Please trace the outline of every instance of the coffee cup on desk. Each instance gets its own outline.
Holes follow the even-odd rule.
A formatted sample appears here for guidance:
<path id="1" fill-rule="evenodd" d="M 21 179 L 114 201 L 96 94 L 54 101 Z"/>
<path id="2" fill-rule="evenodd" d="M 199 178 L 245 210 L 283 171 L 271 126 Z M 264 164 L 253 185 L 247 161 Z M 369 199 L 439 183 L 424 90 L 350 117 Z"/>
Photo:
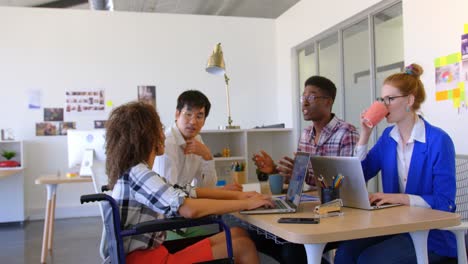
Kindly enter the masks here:
<path id="1" fill-rule="evenodd" d="M 280 194 L 282 193 L 284 180 L 284 176 L 283 176 L 279 174 L 272 174 L 270 175 L 269 176 L 269 182 L 271 193 L 275 195 Z"/>

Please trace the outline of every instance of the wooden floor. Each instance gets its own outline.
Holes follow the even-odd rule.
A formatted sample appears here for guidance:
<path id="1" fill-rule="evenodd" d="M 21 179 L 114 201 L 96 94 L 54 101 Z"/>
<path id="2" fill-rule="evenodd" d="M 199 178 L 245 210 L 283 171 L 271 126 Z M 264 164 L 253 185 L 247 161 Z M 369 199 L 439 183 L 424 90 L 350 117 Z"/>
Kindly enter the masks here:
<path id="1" fill-rule="evenodd" d="M 55 223 L 54 250 L 47 259 L 47 263 L 52 264 L 66 264 L 101 263 L 101 259 L 99 255 L 99 248 L 102 226 L 100 217 L 89 217 L 85 218 L 57 219 Z M 22 226 L 18 224 L 0 224 L 0 263 L 17 264 L 40 263 L 40 258 L 42 242 L 43 221 L 28 221 Z M 269 257 L 260 254 L 261 262 L 264 264 L 277 263 Z"/>

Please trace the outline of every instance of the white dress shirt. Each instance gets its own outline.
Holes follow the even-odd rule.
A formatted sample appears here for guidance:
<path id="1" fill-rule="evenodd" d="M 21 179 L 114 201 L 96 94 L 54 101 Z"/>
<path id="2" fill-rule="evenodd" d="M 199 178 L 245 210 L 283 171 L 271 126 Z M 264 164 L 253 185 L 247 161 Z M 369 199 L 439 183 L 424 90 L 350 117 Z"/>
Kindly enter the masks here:
<path id="1" fill-rule="evenodd" d="M 216 187 L 217 178 L 214 160 L 205 161 L 201 156 L 193 154 L 184 154 L 184 150 L 186 145 L 185 139 L 175 124 L 166 131 L 165 151 L 164 155 L 156 157 L 154 162 L 153 169 L 157 173 L 168 180 L 168 182 L 174 185 L 176 184 L 183 187 L 189 184 L 196 187 Z M 194 139 L 203 143 L 201 136 L 197 135 Z"/>
<path id="2" fill-rule="evenodd" d="M 417 119 L 412 130 L 411 135 L 406 144 L 403 144 L 399 131 L 398 127 L 396 124 L 390 132 L 390 137 L 397 142 L 397 165 L 399 180 L 399 187 L 400 193 L 404 193 L 406 188 L 408 173 L 410 167 L 414 146 L 414 142 L 417 141 L 424 143 L 426 142 L 425 127 L 424 121 L 417 116 Z M 408 194 L 410 202 L 410 206 L 422 207 L 427 208 L 431 208 L 429 204 L 419 195 L 414 195 Z M 362 160 L 366 158 L 367 152 L 367 145 L 356 146 L 356 156 Z"/>

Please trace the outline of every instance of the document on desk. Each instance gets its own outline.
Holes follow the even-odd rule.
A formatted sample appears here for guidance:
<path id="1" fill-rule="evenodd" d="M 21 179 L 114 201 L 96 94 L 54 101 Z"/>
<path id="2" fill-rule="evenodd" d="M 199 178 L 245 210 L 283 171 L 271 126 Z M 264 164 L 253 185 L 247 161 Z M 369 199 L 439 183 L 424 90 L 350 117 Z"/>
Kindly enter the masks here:
<path id="1" fill-rule="evenodd" d="M 319 197 L 317 196 L 310 195 L 306 194 L 302 194 L 301 196 L 301 200 L 299 201 L 303 202 L 314 201 L 319 201 Z M 286 196 L 285 195 L 281 195 L 279 196 L 275 196 L 280 199 L 285 200 Z"/>

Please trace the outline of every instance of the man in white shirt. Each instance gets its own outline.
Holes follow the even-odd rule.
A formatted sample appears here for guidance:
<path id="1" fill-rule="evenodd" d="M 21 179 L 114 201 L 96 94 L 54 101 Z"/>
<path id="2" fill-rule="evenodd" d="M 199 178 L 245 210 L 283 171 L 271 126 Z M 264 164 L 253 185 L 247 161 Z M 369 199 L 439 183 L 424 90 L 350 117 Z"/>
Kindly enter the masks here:
<path id="1" fill-rule="evenodd" d="M 186 186 L 190 184 L 195 187 L 215 187 L 217 182 L 217 177 L 213 157 L 210 150 L 204 143 L 199 133 L 203 126 L 211 108 L 211 104 L 206 96 L 198 90 L 187 90 L 178 96 L 175 116 L 176 120 L 172 127 L 166 131 L 165 152 L 163 156 L 157 156 L 154 163 L 153 170 L 168 180 L 172 185 Z M 235 184 L 225 185 L 224 188 L 232 190 L 242 190 L 241 186 Z"/>
<path id="2" fill-rule="evenodd" d="M 175 117 L 175 122 L 170 128 L 166 130 L 165 149 L 164 155 L 156 156 L 153 167 L 153 170 L 166 179 L 170 184 L 186 188 L 189 184 L 192 187 L 216 187 L 217 177 L 214 160 L 210 150 L 204 143 L 199 133 L 203 127 L 206 119 L 210 111 L 211 104 L 206 96 L 198 90 L 187 90 L 178 96 Z M 167 232 L 167 240 L 170 240 L 193 237 L 195 241 L 216 231 L 209 228 L 196 227 Z M 225 189 L 238 191 L 242 191 L 242 186 L 237 184 L 230 184 L 223 187 Z"/>

